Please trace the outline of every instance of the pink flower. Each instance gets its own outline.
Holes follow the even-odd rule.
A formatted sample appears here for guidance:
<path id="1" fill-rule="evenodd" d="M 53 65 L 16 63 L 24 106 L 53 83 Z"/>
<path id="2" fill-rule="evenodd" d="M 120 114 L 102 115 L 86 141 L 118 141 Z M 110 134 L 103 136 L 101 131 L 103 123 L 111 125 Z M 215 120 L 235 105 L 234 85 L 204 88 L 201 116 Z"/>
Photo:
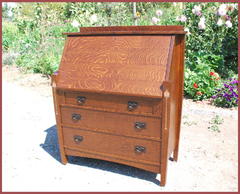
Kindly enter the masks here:
<path id="1" fill-rule="evenodd" d="M 231 17 L 227 15 L 224 16 L 225 20 L 227 20 L 231 21 Z"/>
<path id="2" fill-rule="evenodd" d="M 218 10 L 217 14 L 220 16 L 225 16 L 227 13 L 227 5 L 225 4 L 221 4 Z"/>
<path id="3" fill-rule="evenodd" d="M 200 30 L 204 30 L 206 28 L 205 21 L 205 17 L 201 17 L 199 23 L 198 22 L 198 27 Z"/>
<path id="4" fill-rule="evenodd" d="M 199 29 L 203 29 L 202 30 L 206 28 L 206 27 L 205 23 L 198 22 L 200 23 L 198 25 Z"/>
<path id="5" fill-rule="evenodd" d="M 71 24 L 73 27 L 79 27 L 80 25 L 78 21 L 77 20 L 73 20 Z"/>
<path id="6" fill-rule="evenodd" d="M 199 5 L 198 7 L 196 4 L 192 10 L 192 13 L 198 16 L 201 16 L 201 6 Z"/>
<path id="7" fill-rule="evenodd" d="M 182 22 L 186 22 L 187 18 L 185 15 L 180 15 L 182 16 L 179 16 L 175 19 L 178 21 Z"/>
<path id="8" fill-rule="evenodd" d="M 218 11 L 218 15 L 221 16 L 225 16 L 227 12 L 226 10 L 220 9 Z"/>
<path id="9" fill-rule="evenodd" d="M 152 23 L 156 25 L 156 24 L 161 20 L 155 17 L 152 18 Z"/>
<path id="10" fill-rule="evenodd" d="M 225 23 L 227 28 L 231 28 L 232 26 L 232 24 L 230 20 L 227 20 L 229 21 L 225 21 L 227 22 Z"/>
<path id="11" fill-rule="evenodd" d="M 198 24 L 199 29 L 203 29 L 202 30 L 206 28 L 205 22 L 205 18 L 203 17 L 201 18 L 200 19 L 200 20 Z"/>
<path id="12" fill-rule="evenodd" d="M 156 15 L 158 16 L 162 16 L 163 14 L 162 9 L 161 11 L 160 9 L 156 11 Z"/>

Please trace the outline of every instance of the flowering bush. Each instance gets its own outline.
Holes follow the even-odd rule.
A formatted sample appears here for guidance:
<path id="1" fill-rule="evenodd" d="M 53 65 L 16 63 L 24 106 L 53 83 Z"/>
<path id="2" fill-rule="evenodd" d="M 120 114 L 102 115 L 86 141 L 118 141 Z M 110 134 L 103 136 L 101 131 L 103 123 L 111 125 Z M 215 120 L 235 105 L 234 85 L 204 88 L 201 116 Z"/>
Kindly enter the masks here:
<path id="1" fill-rule="evenodd" d="M 182 15 L 177 17 L 177 21 L 179 25 L 184 25 L 187 32 L 186 43 L 186 67 L 191 69 L 191 63 L 196 61 L 196 56 L 199 55 L 203 56 L 204 55 L 216 56 L 220 59 L 219 64 L 212 68 L 221 75 L 221 77 L 227 78 L 233 73 L 237 73 L 237 64 L 238 52 L 237 54 L 238 46 L 238 38 L 238 15 L 237 4 L 203 3 L 187 3 Z M 216 61 L 209 59 L 211 64 Z M 180 17 L 185 19 L 180 19 Z"/>
<path id="2" fill-rule="evenodd" d="M 185 26 L 185 31 L 187 32 L 186 41 L 186 52 L 185 83 L 184 94 L 196 100 L 200 100 L 208 98 L 215 94 L 217 89 L 221 84 L 220 76 L 224 78 L 230 77 L 235 74 L 237 74 L 237 45 L 238 29 L 237 4 L 204 3 L 187 3 L 185 8 L 182 14 L 176 18 L 177 23 Z M 230 101 L 227 101 L 226 94 L 223 96 L 217 96 L 214 102 L 219 105 L 225 106 L 229 106 Z"/>
<path id="3" fill-rule="evenodd" d="M 184 91 L 185 95 L 195 100 L 201 100 L 209 98 L 214 94 L 215 90 L 215 88 L 219 87 L 219 86 L 221 82 L 219 74 L 213 71 L 209 65 L 201 62 L 198 62 L 199 65 L 195 67 L 193 71 L 188 68 L 185 71 Z"/>
<path id="4" fill-rule="evenodd" d="M 238 90 L 237 92 L 238 84 L 238 80 L 236 79 L 230 79 L 224 83 L 223 84 L 221 88 L 217 89 L 216 93 L 213 97 L 212 95 L 213 102 L 216 106 L 227 107 L 227 108 L 235 106 L 237 106 L 238 102 Z"/>

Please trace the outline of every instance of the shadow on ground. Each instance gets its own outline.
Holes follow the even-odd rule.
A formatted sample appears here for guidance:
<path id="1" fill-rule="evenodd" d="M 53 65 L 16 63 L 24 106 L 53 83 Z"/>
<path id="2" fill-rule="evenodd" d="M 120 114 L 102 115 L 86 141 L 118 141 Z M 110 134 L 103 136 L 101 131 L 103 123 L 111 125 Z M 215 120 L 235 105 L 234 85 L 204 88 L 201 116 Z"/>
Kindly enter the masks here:
<path id="1" fill-rule="evenodd" d="M 154 183 L 158 185 L 160 184 L 159 180 L 156 179 L 157 174 L 133 167 L 116 163 L 107 161 L 89 158 L 81 157 L 68 156 L 68 163 L 76 165 L 86 166 L 88 167 L 95 168 L 111 172 L 118 173 L 124 175 L 149 181 Z M 46 138 L 44 143 L 40 145 L 41 147 L 55 159 L 59 162 L 61 162 L 59 149 L 56 125 L 52 126 L 44 131 L 47 132 Z"/>

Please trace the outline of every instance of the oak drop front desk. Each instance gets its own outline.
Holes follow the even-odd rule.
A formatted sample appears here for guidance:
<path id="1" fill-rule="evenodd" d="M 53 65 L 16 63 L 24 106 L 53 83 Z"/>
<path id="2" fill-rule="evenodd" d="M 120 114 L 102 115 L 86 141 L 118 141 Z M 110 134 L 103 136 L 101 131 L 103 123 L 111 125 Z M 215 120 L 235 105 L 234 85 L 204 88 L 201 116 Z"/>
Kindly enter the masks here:
<path id="1" fill-rule="evenodd" d="M 183 89 L 184 45 L 185 33 L 182 26 L 124 26 L 120 27 L 89 27 L 81 28 L 79 33 L 63 33 L 67 36 L 59 70 L 52 75 L 52 84 L 60 151 L 62 163 L 67 164 L 67 155 L 94 158 L 120 163 L 161 174 L 160 186 L 164 186 L 166 182 L 167 167 L 168 159 L 173 155 L 173 160 L 177 161 L 180 129 Z"/>

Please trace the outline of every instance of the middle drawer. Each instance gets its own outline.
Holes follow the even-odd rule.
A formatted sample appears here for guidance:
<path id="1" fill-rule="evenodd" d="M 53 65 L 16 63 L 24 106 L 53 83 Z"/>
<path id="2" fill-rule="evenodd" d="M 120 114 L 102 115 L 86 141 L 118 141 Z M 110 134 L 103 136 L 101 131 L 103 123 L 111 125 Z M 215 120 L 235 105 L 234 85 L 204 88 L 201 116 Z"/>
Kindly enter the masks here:
<path id="1" fill-rule="evenodd" d="M 160 140 L 161 122 L 160 118 L 149 117 L 139 116 L 133 116 L 128 114 L 120 113 L 114 113 L 101 111 L 81 109 L 79 108 L 75 108 L 64 106 L 61 107 L 62 123 L 63 125 L 85 129 L 89 129 L 117 134 L 118 135 L 134 136 L 139 137 L 149 138 L 155 140 Z"/>

